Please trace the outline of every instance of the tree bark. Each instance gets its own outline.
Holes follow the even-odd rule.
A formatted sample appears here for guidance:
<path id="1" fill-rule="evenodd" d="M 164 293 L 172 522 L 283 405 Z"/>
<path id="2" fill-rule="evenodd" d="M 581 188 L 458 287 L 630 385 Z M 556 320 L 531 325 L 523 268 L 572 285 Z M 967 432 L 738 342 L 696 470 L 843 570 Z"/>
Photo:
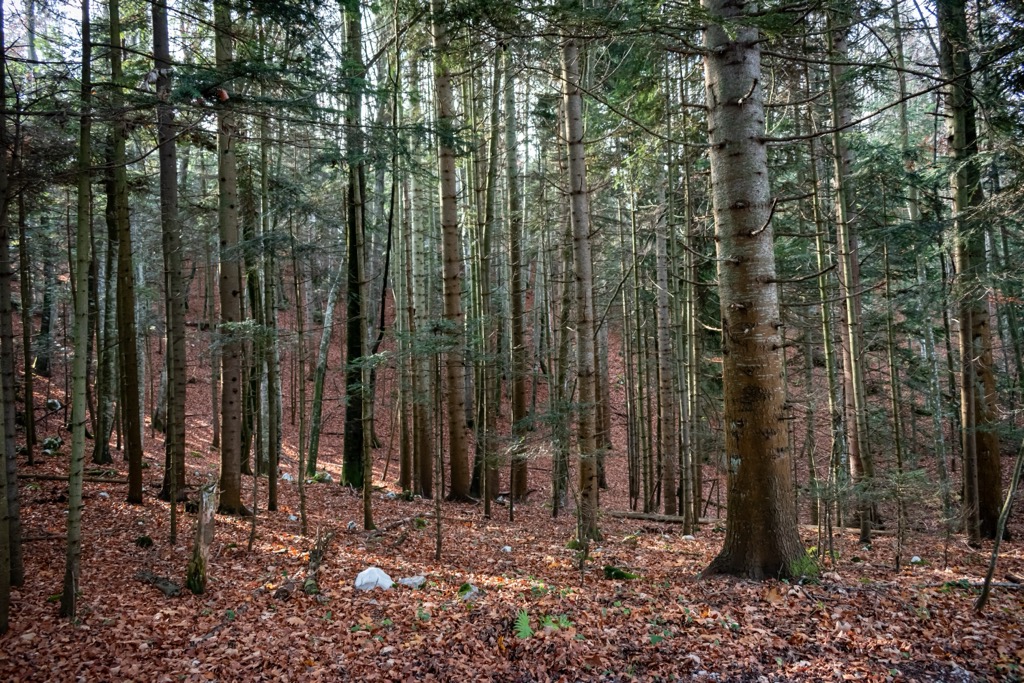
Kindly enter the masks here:
<path id="1" fill-rule="evenodd" d="M 0 157 L 0 396 L 3 404 L 0 417 L 4 424 L 4 437 L 0 444 L 1 466 L 5 468 L 6 484 L 0 491 L 0 502 L 5 508 L 2 514 L 6 519 L 10 585 L 21 586 L 24 580 L 24 573 L 21 536 L 20 505 L 17 481 L 17 468 L 15 446 L 15 396 L 13 312 L 11 288 L 12 272 L 10 257 L 10 243 L 8 213 L 11 193 L 9 180 L 10 162 L 5 151 Z M 0 120 L 0 150 L 7 150 L 9 146 L 5 121 Z M 0 52 L 5 48 L 5 35 L 2 13 L 3 5 L 0 1 Z M 0 104 L 6 108 L 6 82 L 0 82 Z M 0 74 L 6 73 L 6 55 L 0 55 Z"/>
<path id="2" fill-rule="evenodd" d="M 780 322 L 773 247 L 772 212 L 764 131 L 759 38 L 758 30 L 733 23 L 755 7 L 753 3 L 730 0 L 703 0 L 711 19 L 705 31 L 705 72 L 713 209 L 715 219 L 722 322 L 725 447 L 728 472 L 728 517 L 724 546 L 705 572 L 724 573 L 758 579 L 791 575 L 791 563 L 804 554 L 798 533 L 792 494 L 792 457 L 787 445 L 780 354 Z"/>
<path id="3" fill-rule="evenodd" d="M 990 314 L 986 301 L 984 233 L 970 214 L 983 200 L 979 167 L 976 159 L 978 143 L 964 0 L 940 0 L 937 4 L 940 38 L 940 65 L 943 77 L 949 82 L 946 100 L 948 140 L 954 169 L 950 177 L 959 316 L 959 348 L 961 363 L 961 433 L 964 461 L 966 523 L 968 536 L 975 543 L 980 537 L 995 538 L 1001 507 L 1001 476 L 999 440 L 995 431 L 996 413 Z"/>
<path id="4" fill-rule="evenodd" d="M 522 246 L 523 208 L 519 182 L 519 167 L 515 99 L 515 80 L 512 70 L 510 48 L 506 45 L 503 59 L 505 63 L 505 141 L 508 206 L 510 284 L 511 406 L 511 422 L 513 439 L 517 442 L 521 440 L 529 429 L 527 406 L 527 349 L 524 339 L 525 315 L 525 288 L 523 280 L 523 251 Z M 529 489 L 527 460 L 522 455 L 517 443 L 512 465 L 512 497 L 521 500 Z"/>
<path id="5" fill-rule="evenodd" d="M 166 0 L 153 0 L 152 5 L 154 66 L 157 72 L 156 86 L 160 185 L 160 206 L 165 283 L 165 305 L 167 326 L 166 367 L 168 376 L 167 413 L 165 432 L 165 466 L 161 498 L 167 500 L 180 496 L 185 490 L 185 428 L 186 376 L 184 300 L 182 277 L 182 252 L 181 229 L 178 211 L 178 170 L 173 108 L 170 103 L 172 77 Z"/>
<path id="6" fill-rule="evenodd" d="M 91 246 L 91 100 L 91 41 L 89 0 L 83 0 L 81 9 L 82 69 L 80 96 L 81 113 L 79 130 L 77 220 L 74 310 L 75 314 L 72 401 L 72 438 L 68 485 L 68 506 L 65 568 L 59 615 L 73 621 L 76 617 L 80 578 L 82 499 L 85 449 L 86 411 L 86 385 L 88 360 L 89 298 L 88 276 Z"/>
<path id="7" fill-rule="evenodd" d="M 452 58 L 448 48 L 445 13 L 447 9 L 443 0 L 431 0 L 431 21 L 434 55 L 434 82 L 437 111 L 438 165 L 441 214 L 443 277 L 443 293 L 446 347 L 444 357 L 449 435 L 449 456 L 451 483 L 449 497 L 454 500 L 465 500 L 469 498 L 470 478 L 468 458 L 468 431 L 465 412 L 466 397 L 465 338 L 464 315 L 462 303 L 462 272 L 463 252 L 458 217 L 458 203 L 455 156 L 456 134 L 454 101 L 449 63 Z"/>
<path id="8" fill-rule="evenodd" d="M 238 251 L 239 226 L 235 146 L 237 141 L 237 122 L 227 89 L 220 89 L 221 102 L 217 105 L 219 194 L 218 211 L 220 242 L 220 299 L 221 309 L 220 326 L 222 373 L 221 420 L 221 463 L 219 512 L 226 514 L 249 514 L 241 500 L 242 368 L 242 345 L 236 325 L 242 322 L 242 299 L 241 256 Z M 230 75 L 233 59 L 230 7 L 224 0 L 214 0 L 216 66 L 221 73 Z"/>
<path id="9" fill-rule="evenodd" d="M 582 101 L 580 85 L 580 54 L 578 42 L 571 38 L 565 38 L 562 45 L 563 94 L 565 111 L 565 131 L 568 154 L 568 187 L 571 215 L 576 293 L 576 323 L 578 404 L 577 443 L 579 451 L 579 509 L 578 514 L 579 540 L 601 538 L 597 523 L 598 499 L 598 486 L 596 426 L 596 394 L 595 341 L 590 206 L 586 169 Z"/>

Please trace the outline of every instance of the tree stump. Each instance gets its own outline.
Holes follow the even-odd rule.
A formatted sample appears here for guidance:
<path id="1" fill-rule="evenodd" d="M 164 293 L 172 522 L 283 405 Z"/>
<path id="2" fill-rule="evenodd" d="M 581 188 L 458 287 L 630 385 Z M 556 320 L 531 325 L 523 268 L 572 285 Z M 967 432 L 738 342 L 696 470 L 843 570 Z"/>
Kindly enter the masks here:
<path id="1" fill-rule="evenodd" d="M 186 585 L 191 592 L 198 595 L 204 593 L 207 579 L 207 567 L 209 555 L 209 548 L 214 536 L 215 516 L 218 500 L 216 483 L 211 482 L 201 488 L 199 498 L 199 506 L 196 524 L 196 531 L 192 555 L 188 563 L 186 578 Z"/>

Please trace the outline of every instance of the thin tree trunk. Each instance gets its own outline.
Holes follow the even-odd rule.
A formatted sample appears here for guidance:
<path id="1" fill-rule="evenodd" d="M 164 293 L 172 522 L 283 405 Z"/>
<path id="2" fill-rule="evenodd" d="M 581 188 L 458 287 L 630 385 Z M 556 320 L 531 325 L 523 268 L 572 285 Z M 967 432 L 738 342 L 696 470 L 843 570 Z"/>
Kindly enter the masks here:
<path id="1" fill-rule="evenodd" d="M 875 476 L 868 438 L 866 392 L 864 385 L 862 309 L 860 291 L 859 241 L 853 221 L 853 188 L 851 179 L 853 154 L 840 129 L 848 126 L 853 119 L 850 75 L 844 63 L 848 60 L 848 30 L 846 18 L 838 19 L 842 26 L 836 27 L 837 20 L 829 16 L 831 52 L 836 62 L 830 66 L 830 90 L 832 98 L 832 136 L 834 164 L 836 225 L 840 271 L 840 294 L 845 312 L 843 344 L 842 348 L 846 407 L 846 432 L 851 476 L 856 490 L 858 517 L 860 528 L 860 542 L 869 543 L 872 527 L 876 522 L 875 507 L 870 501 Z"/>
<path id="2" fill-rule="evenodd" d="M 165 466 L 161 496 L 163 500 L 178 499 L 183 496 L 186 482 L 184 461 L 185 451 L 186 360 L 184 306 L 185 299 L 182 278 L 182 246 L 178 207 L 178 167 L 173 108 L 170 104 L 172 81 L 172 69 L 168 33 L 166 0 L 153 0 L 152 6 L 154 66 L 157 71 L 156 89 L 158 102 L 157 112 L 160 180 L 160 206 L 165 277 L 167 336 L 165 364 L 168 376 L 167 389 L 165 443 Z"/>
<path id="3" fill-rule="evenodd" d="M 586 171 L 579 46 L 573 38 L 564 38 L 562 46 L 562 68 L 564 89 L 565 129 L 568 157 L 568 177 L 576 287 L 576 321 L 578 409 L 577 442 L 579 453 L 578 477 L 579 485 L 578 537 L 581 542 L 601 538 L 597 523 L 598 488 L 596 425 L 596 376 L 594 342 L 595 321 L 594 316 L 590 205 Z"/>
<path id="4" fill-rule="evenodd" d="M 525 313 L 525 288 L 523 280 L 523 206 L 519 180 L 518 132 L 516 114 L 515 89 L 516 82 L 512 70 L 511 49 L 507 44 L 504 48 L 505 90 L 504 97 L 507 200 L 507 217 L 509 229 L 510 302 L 511 390 L 511 414 L 512 436 L 517 445 L 512 462 L 513 497 L 522 499 L 528 490 L 528 463 L 519 445 L 529 429 L 527 406 L 527 373 L 528 351 L 524 339 Z"/>
<path id="5" fill-rule="evenodd" d="M 660 447 L 664 464 L 662 479 L 664 514 L 674 516 L 679 510 L 677 499 L 677 467 L 679 455 L 678 444 L 678 405 L 675 393 L 676 380 L 675 371 L 675 354 L 670 327 L 668 263 L 668 221 L 665 212 L 660 210 L 655 220 L 656 238 L 657 321 L 658 357 Z M 660 183 L 660 205 L 665 206 L 664 184 Z"/>
<path id="6" fill-rule="evenodd" d="M 83 507 L 82 496 L 84 471 L 86 415 L 86 390 L 89 302 L 88 273 L 90 260 L 91 184 L 91 53 L 90 0 L 83 0 L 81 9 L 82 61 L 80 100 L 81 111 L 79 133 L 77 220 L 74 311 L 75 315 L 72 402 L 72 441 L 69 471 L 67 528 L 65 570 L 60 605 L 60 615 L 72 621 L 76 618 L 80 573 L 82 532 L 81 525 Z"/>
<path id="7" fill-rule="evenodd" d="M 337 269 L 331 279 L 326 306 L 323 315 L 323 325 L 314 375 L 314 382 L 309 435 L 309 447 L 306 462 L 306 476 L 313 477 L 316 473 L 322 424 L 322 413 L 324 386 L 326 377 L 330 344 L 333 334 L 335 309 L 341 290 L 341 281 L 344 270 L 343 264 L 339 263 Z"/>

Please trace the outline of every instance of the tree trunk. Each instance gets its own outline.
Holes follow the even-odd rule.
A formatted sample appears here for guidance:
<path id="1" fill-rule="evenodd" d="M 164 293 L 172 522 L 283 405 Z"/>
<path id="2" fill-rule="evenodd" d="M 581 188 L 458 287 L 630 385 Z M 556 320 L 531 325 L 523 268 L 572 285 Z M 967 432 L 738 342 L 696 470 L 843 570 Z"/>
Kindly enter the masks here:
<path id="1" fill-rule="evenodd" d="M 347 229 L 346 384 L 345 429 L 342 483 L 361 489 L 367 478 L 372 482 L 372 470 L 365 471 L 366 450 L 372 436 L 366 419 L 369 406 L 363 404 L 369 397 L 368 376 L 365 372 L 368 324 L 367 315 L 369 307 L 365 254 L 365 185 L 362 130 L 361 126 L 362 92 L 357 84 L 350 94 L 346 117 L 348 162 L 349 170 L 347 194 Z M 366 76 L 362 53 L 361 17 L 358 3 L 354 0 L 345 0 L 347 63 L 353 83 L 360 83 Z"/>
<path id="2" fill-rule="evenodd" d="M 158 75 L 156 84 L 160 185 L 160 206 L 165 283 L 165 305 L 167 326 L 166 369 L 168 373 L 165 436 L 165 465 L 161 498 L 167 500 L 181 496 L 185 488 L 185 431 L 186 375 L 184 301 L 181 258 L 182 246 L 178 207 L 178 170 L 173 108 L 170 104 L 172 77 L 168 30 L 167 7 L 165 0 L 153 0 L 152 6 L 154 65 Z"/>
<path id="3" fill-rule="evenodd" d="M 791 575 L 791 564 L 803 555 L 793 507 L 791 454 L 787 448 L 780 355 L 780 323 L 771 222 L 772 212 L 764 131 L 759 38 L 758 31 L 732 22 L 755 8 L 752 3 L 723 0 L 704 0 L 703 5 L 712 18 L 705 32 L 705 76 L 710 144 L 712 197 L 716 231 L 722 321 L 725 446 L 729 479 L 727 530 L 723 548 L 706 571 L 744 576 L 755 579 Z M 729 21 L 729 33 L 722 25 Z"/>
<path id="4" fill-rule="evenodd" d="M 976 542 L 980 537 L 995 538 L 1001 507 L 1001 475 L 999 441 L 995 428 L 996 414 L 990 315 L 986 301 L 984 232 L 978 228 L 969 213 L 983 200 L 977 159 L 977 132 L 964 0 L 940 0 L 937 5 L 941 48 L 940 62 L 943 78 L 950 82 L 946 99 L 948 135 L 954 170 L 950 178 L 959 307 L 959 347 L 961 362 L 961 428 L 964 462 L 966 523 L 969 540 Z"/>
<path id="5" fill-rule="evenodd" d="M 88 278 L 91 238 L 90 231 L 91 215 L 91 41 L 89 0 L 83 0 L 81 28 L 82 42 L 82 68 L 80 98 L 81 107 L 77 172 L 78 176 L 77 221 L 74 310 L 75 314 L 72 401 L 72 441 L 69 471 L 66 552 L 65 570 L 60 605 L 60 615 L 72 621 L 76 618 L 80 576 L 82 500 L 86 419 L 86 380 L 88 360 L 89 297 Z"/>
<path id="6" fill-rule="evenodd" d="M 220 299 L 221 309 L 220 326 L 222 373 L 221 422 L 221 463 L 219 512 L 226 514 L 249 514 L 241 499 L 242 378 L 242 344 L 236 327 L 242 320 L 242 303 L 241 256 L 238 250 L 239 226 L 235 145 L 237 141 L 237 121 L 228 90 L 220 90 L 222 100 L 217 106 L 219 199 L 218 208 L 220 243 Z M 221 73 L 231 74 L 233 59 L 230 7 L 224 0 L 214 0 L 216 66 Z"/>
<path id="7" fill-rule="evenodd" d="M 116 387 L 114 383 L 117 351 L 117 345 L 114 341 L 117 330 L 115 319 L 116 291 L 117 228 L 112 167 L 105 175 L 106 203 L 105 218 L 107 230 L 107 238 L 102 272 L 97 272 L 97 281 L 103 281 L 103 296 L 96 301 L 97 356 L 96 373 L 97 409 L 92 459 L 93 464 L 110 464 L 112 460 L 109 443 L 113 427 Z M 111 50 L 111 55 L 118 51 Z"/>
<path id="8" fill-rule="evenodd" d="M 447 347 L 444 358 L 447 398 L 451 484 L 449 495 L 452 500 L 464 500 L 469 498 L 470 478 L 468 458 L 468 437 L 465 410 L 466 400 L 465 335 L 462 299 L 462 272 L 463 250 L 458 218 L 458 203 L 455 156 L 456 131 L 454 100 L 449 63 L 453 55 L 449 54 L 444 13 L 446 9 L 443 0 L 431 0 L 431 22 L 434 53 L 434 80 L 437 111 L 436 118 L 438 145 L 438 168 L 440 187 L 445 334 Z"/>
<path id="9" fill-rule="evenodd" d="M 119 372 L 123 397 L 124 448 L 129 467 L 129 481 L 127 501 L 132 504 L 141 504 L 143 500 L 142 471 L 143 446 L 142 436 L 139 364 L 135 310 L 135 295 L 132 238 L 129 217 L 125 143 L 125 123 L 122 119 L 115 121 L 111 131 L 112 149 L 111 153 L 113 181 L 112 195 L 113 203 L 113 218 L 116 223 L 118 251 L 117 256 L 117 316 Z M 115 89 L 114 100 L 119 100 L 119 90 Z M 112 67 L 119 56 L 112 56 Z M 115 3 L 114 10 L 119 9 Z"/>
<path id="10" fill-rule="evenodd" d="M 670 326 L 668 266 L 668 223 L 664 210 L 659 210 L 656 219 L 657 335 L 658 339 L 659 419 L 661 441 L 660 446 L 664 464 L 662 479 L 664 515 L 676 515 L 679 509 L 677 502 L 678 426 L 678 405 L 675 393 L 676 382 L 675 369 L 675 353 Z M 664 184 L 661 182 L 661 203 L 663 207 L 665 197 Z"/>
<path id="11" fill-rule="evenodd" d="M 576 321 L 578 408 L 578 424 L 577 443 L 579 451 L 578 469 L 580 504 L 578 514 L 579 541 L 600 539 L 597 522 L 598 500 L 597 444 L 596 439 L 596 384 L 593 288 L 590 205 L 586 171 L 582 98 L 580 87 L 580 58 L 579 47 L 575 39 L 565 38 L 562 47 L 562 68 L 564 88 L 565 131 L 568 154 L 568 187 L 573 235 L 576 294 Z"/>
<path id="12" fill-rule="evenodd" d="M 306 475 L 312 478 L 316 474 L 319 446 L 322 424 L 322 412 L 324 385 L 326 377 L 330 344 L 333 333 L 334 312 L 341 289 L 341 280 L 344 266 L 339 263 L 338 268 L 331 280 L 327 301 L 323 316 L 323 325 L 314 375 L 313 400 L 311 408 L 311 420 L 309 438 L 309 450 L 306 462 Z M 347 453 L 348 437 L 347 431 L 345 440 Z M 349 321 L 351 321 L 351 312 L 349 312 Z M 351 287 L 351 276 L 349 284 Z"/>
<path id="13" fill-rule="evenodd" d="M 868 436 L 866 395 L 863 367 L 864 358 L 859 251 L 859 241 L 854 221 L 854 190 L 851 179 L 853 155 L 841 129 L 849 126 L 853 118 L 851 74 L 845 64 L 848 60 L 849 17 L 834 18 L 829 15 L 830 51 L 835 62 L 829 68 L 832 115 L 837 250 L 840 268 L 840 293 L 845 313 L 842 344 L 846 431 L 850 471 L 857 501 L 857 517 L 860 527 L 860 542 L 869 543 L 872 527 L 876 522 L 875 506 L 871 501 L 875 475 Z"/>
<path id="14" fill-rule="evenodd" d="M 429 311 L 427 267 L 426 226 L 423 217 L 420 183 L 415 174 L 409 174 L 409 253 L 411 273 L 409 298 L 413 308 L 410 324 L 413 406 L 413 435 L 414 491 L 425 497 L 432 496 L 434 462 L 432 436 L 434 432 L 431 395 L 430 353 L 420 349 L 421 340 L 431 333 L 428 329 Z M 411 125 L 422 124 L 422 114 L 420 104 L 418 61 L 414 59 L 409 64 L 409 98 L 411 106 Z M 416 138 L 412 135 L 409 144 L 411 149 L 418 149 Z"/>
<path id="15" fill-rule="evenodd" d="M 0 417 L 4 424 L 4 438 L 0 443 L 3 461 L 0 465 L 6 469 L 6 486 L 0 490 L 0 504 L 6 507 L 8 550 L 9 554 L 10 584 L 16 586 L 22 585 L 24 578 L 21 535 L 20 504 L 17 481 L 17 470 L 15 446 L 15 391 L 13 309 L 11 287 L 13 275 L 10 258 L 10 239 L 8 215 L 11 194 L 9 180 L 10 162 L 5 151 L 0 157 L 0 397 L 3 405 Z M 9 146 L 5 121 L 0 120 L 0 150 L 7 150 Z M 7 108 L 6 81 L 0 84 L 0 104 Z M 5 48 L 4 19 L 0 16 L 0 49 Z M 5 73 L 6 57 L 0 54 L 0 74 Z M 23 324 L 27 324 L 26 317 L 23 313 Z M 0 15 L 4 4 L 0 1 Z"/>
<path id="16" fill-rule="evenodd" d="M 528 490 L 528 464 L 518 445 L 529 429 L 527 406 L 527 349 L 524 340 L 525 310 L 523 272 L 522 234 L 523 228 L 523 208 L 519 182 L 519 167 L 515 99 L 515 80 L 512 70 L 510 48 L 506 45 L 504 49 L 505 90 L 504 94 L 506 171 L 508 206 L 510 284 L 511 414 L 512 436 L 517 445 L 514 454 L 512 466 L 512 496 L 521 500 Z"/>

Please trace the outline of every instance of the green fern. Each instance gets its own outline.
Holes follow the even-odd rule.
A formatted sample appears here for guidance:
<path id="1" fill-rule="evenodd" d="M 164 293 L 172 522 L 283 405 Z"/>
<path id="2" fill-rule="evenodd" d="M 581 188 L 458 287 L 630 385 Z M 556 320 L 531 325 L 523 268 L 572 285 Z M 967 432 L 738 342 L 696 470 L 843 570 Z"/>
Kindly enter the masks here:
<path id="1" fill-rule="evenodd" d="M 519 639 L 528 639 L 533 636 L 534 632 L 530 624 L 530 620 L 528 612 L 525 610 L 520 610 L 517 614 L 514 627 L 516 635 Z"/>

